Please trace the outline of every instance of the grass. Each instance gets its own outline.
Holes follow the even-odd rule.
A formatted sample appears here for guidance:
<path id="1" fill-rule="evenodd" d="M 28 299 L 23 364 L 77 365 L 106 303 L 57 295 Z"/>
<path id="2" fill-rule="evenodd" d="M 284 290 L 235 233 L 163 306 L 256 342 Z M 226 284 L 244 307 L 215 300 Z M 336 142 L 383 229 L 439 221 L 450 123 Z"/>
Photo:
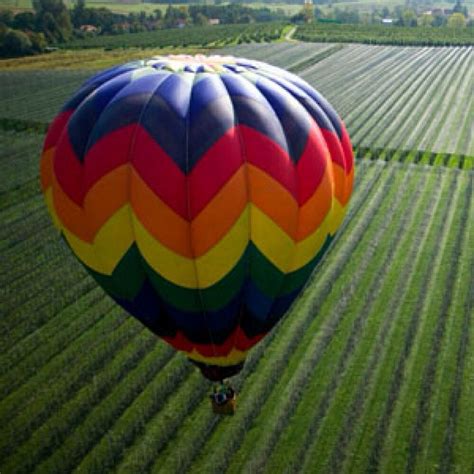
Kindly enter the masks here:
<path id="1" fill-rule="evenodd" d="M 39 55 L 13 59 L 6 59 L 0 60 L 0 72 L 12 71 L 65 70 L 75 70 L 79 69 L 94 70 L 103 69 L 114 65 L 139 59 L 155 55 L 178 54 L 196 54 L 203 53 L 205 49 L 197 47 L 191 48 L 159 47 L 147 48 L 145 52 L 142 48 L 134 48 L 107 50 L 99 46 L 100 47 L 83 50 L 61 50 Z M 88 70 L 84 74 L 91 74 Z"/>
<path id="2" fill-rule="evenodd" d="M 388 133 L 409 119 L 424 122 L 419 128 L 407 123 L 403 140 L 425 145 L 426 149 L 405 149 L 382 143 L 377 147 L 356 143 L 356 185 L 346 220 L 300 299 L 272 333 L 251 352 L 243 372 L 233 381 L 239 393 L 237 415 L 224 419 L 212 413 L 207 395 L 209 384 L 202 379 L 197 369 L 113 305 L 72 257 L 53 230 L 38 191 L 37 164 L 43 136 L 33 131 L 0 130 L 0 201 L 2 268 L 0 275 L 1 326 L 0 385 L 0 472 L 19 472 L 177 472 L 360 472 L 364 471 L 467 472 L 472 467 L 474 334 L 472 317 L 473 237 L 473 156 L 460 149 L 451 153 L 452 142 L 467 144 L 472 141 L 464 122 L 468 116 L 461 108 L 469 80 L 460 78 L 455 92 L 444 79 L 469 69 L 461 50 L 407 49 L 384 47 L 316 45 L 276 43 L 236 46 L 238 54 L 262 57 L 297 70 L 342 107 L 350 127 L 359 127 L 361 136 L 374 128 L 373 141 L 385 126 Z M 1 105 L 42 78 L 46 89 L 39 101 L 29 103 L 30 114 L 46 127 L 54 111 L 51 105 L 92 71 L 72 66 L 67 70 L 19 70 L 2 71 Z M 438 134 L 443 119 L 460 123 L 455 139 Z M 453 108 L 449 109 L 433 88 L 419 88 L 426 80 L 441 85 Z M 441 117 L 431 119 L 430 102 L 444 111 Z M 1 113 L 8 121 L 16 108 L 3 106 Z M 16 116 L 17 123 L 28 126 L 27 117 Z M 402 77 L 415 76 L 401 89 Z M 52 64 L 61 64 L 51 53 Z"/>

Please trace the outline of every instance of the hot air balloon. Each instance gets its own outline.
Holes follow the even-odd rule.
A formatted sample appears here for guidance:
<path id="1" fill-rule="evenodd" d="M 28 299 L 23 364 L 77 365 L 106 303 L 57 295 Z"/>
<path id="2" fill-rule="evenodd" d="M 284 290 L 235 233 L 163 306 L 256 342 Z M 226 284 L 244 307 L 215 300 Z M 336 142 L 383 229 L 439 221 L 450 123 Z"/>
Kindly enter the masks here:
<path id="1" fill-rule="evenodd" d="M 351 194 L 354 171 L 352 148 L 345 126 L 327 101 L 302 79 L 283 70 L 260 62 L 227 56 L 157 56 L 108 69 L 89 79 L 63 108 L 48 129 L 41 160 L 41 184 L 50 215 L 72 251 L 96 281 L 119 305 L 199 366 L 205 378 L 222 380 L 239 372 L 249 350 L 263 338 L 286 313 L 328 247 L 343 218 Z"/>

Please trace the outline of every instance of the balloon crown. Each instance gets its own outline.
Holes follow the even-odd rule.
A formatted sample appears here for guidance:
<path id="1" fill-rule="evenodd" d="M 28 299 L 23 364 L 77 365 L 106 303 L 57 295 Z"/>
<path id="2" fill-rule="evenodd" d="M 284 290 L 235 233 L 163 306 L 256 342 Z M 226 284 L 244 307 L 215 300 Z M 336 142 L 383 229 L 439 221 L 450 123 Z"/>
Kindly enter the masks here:
<path id="1" fill-rule="evenodd" d="M 222 73 L 226 72 L 241 73 L 259 69 L 263 66 L 263 63 L 242 58 L 238 58 L 231 56 L 212 55 L 208 56 L 200 54 L 192 55 L 178 54 L 180 55 L 156 56 L 149 59 L 143 60 L 142 65 L 146 67 L 151 67 L 155 69 L 175 72 L 206 73 Z"/>

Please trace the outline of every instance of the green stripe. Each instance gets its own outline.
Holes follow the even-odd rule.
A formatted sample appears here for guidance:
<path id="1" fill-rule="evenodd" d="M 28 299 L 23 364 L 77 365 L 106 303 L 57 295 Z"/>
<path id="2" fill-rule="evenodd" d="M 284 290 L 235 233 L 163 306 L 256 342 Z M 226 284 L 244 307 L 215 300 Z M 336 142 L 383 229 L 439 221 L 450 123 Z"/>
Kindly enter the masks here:
<path id="1" fill-rule="evenodd" d="M 288 274 L 287 275 L 283 286 L 280 292 L 279 297 L 290 293 L 302 287 L 310 276 L 316 266 L 321 260 L 324 255 L 328 249 L 333 237 L 328 235 L 323 245 L 320 250 L 314 258 L 304 266 L 297 270 Z"/>
<path id="2" fill-rule="evenodd" d="M 86 269 L 104 290 L 113 297 L 129 300 L 133 300 L 140 290 L 145 280 L 146 276 L 142 262 L 142 258 L 135 244 L 133 244 L 121 259 L 111 275 L 106 275 L 99 273 L 84 265 Z"/>
<path id="3" fill-rule="evenodd" d="M 201 312 L 203 307 L 210 311 L 215 311 L 224 307 L 234 298 L 244 285 L 246 278 L 250 278 L 259 290 L 267 297 L 272 299 L 289 294 L 303 286 L 316 265 L 324 254 L 332 238 L 328 237 L 325 243 L 314 259 L 298 270 L 286 275 L 270 262 L 260 250 L 251 242 L 242 256 L 229 273 L 222 278 L 219 282 L 205 289 L 189 289 L 175 284 L 164 278 L 151 267 L 147 263 L 140 254 L 136 244 L 132 245 L 117 266 L 111 276 L 100 274 L 86 267 L 89 272 L 95 279 L 111 296 L 123 299 L 133 300 L 139 292 L 146 277 L 162 299 L 179 310 L 190 312 Z"/>

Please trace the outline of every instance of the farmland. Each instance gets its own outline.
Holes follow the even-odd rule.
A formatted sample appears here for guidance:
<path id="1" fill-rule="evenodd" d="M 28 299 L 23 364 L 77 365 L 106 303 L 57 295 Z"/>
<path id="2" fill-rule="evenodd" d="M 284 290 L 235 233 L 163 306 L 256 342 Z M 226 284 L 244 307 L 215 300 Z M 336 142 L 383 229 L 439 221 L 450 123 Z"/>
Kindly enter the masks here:
<path id="1" fill-rule="evenodd" d="M 445 48 L 289 43 L 238 45 L 218 51 L 259 59 L 293 70 L 324 94 L 344 118 L 353 139 L 357 159 L 355 189 L 346 220 L 303 294 L 280 325 L 252 351 L 244 369 L 233 381 L 240 394 L 236 416 L 222 419 L 211 412 L 207 396 L 210 386 L 193 366 L 112 303 L 83 270 L 54 231 L 39 191 L 38 163 L 44 130 L 62 103 L 93 70 L 98 51 L 90 50 L 65 69 L 49 69 L 47 59 L 32 58 L 21 62 L 21 69 L 0 70 L 0 192 L 1 238 L 0 473 L 124 472 L 405 472 L 471 472 L 473 467 L 474 399 L 474 231 L 472 103 L 472 47 Z M 55 52 L 47 57 L 55 64 Z"/>
<path id="2" fill-rule="evenodd" d="M 412 45 L 429 46 L 443 46 L 474 45 L 474 40 L 472 33 L 472 29 L 438 28 L 415 28 L 398 26 L 394 28 L 381 25 L 344 25 L 319 23 L 315 23 L 310 25 L 305 25 L 298 28 L 297 34 L 297 38 L 304 41 L 327 42 L 353 42 L 375 44 Z"/>
<path id="3" fill-rule="evenodd" d="M 202 46 L 217 47 L 228 44 L 247 42 L 268 42 L 276 40 L 282 36 L 285 25 L 276 23 L 260 24 L 248 24 L 223 25 L 199 27 L 191 27 L 179 29 L 165 29 L 156 31 L 130 34 L 99 36 L 69 42 L 64 45 L 67 49 L 77 49 L 102 47 L 107 48 L 135 47 L 152 48 L 161 45 L 176 47 Z"/>

